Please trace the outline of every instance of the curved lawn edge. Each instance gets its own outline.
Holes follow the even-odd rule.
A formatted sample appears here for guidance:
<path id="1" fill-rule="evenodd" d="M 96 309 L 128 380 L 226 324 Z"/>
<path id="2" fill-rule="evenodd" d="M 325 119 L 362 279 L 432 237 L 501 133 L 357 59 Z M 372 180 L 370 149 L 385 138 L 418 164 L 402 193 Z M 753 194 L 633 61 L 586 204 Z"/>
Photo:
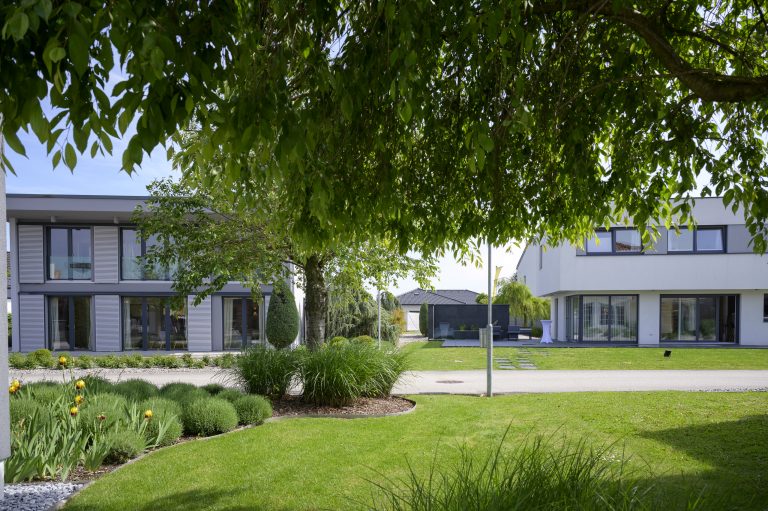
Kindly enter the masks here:
<path id="1" fill-rule="evenodd" d="M 159 452 L 190 443 L 209 440 L 244 431 L 257 428 L 267 423 L 278 422 L 293 419 L 320 419 L 324 418 L 335 419 L 349 419 L 382 418 L 399 416 L 408 414 L 416 410 L 417 404 L 415 400 L 399 395 L 391 396 L 407 401 L 413 405 L 406 410 L 397 412 L 378 414 L 300 414 L 275 417 L 270 417 L 260 424 L 242 426 L 227 432 L 205 437 L 197 437 L 149 451 L 145 452 L 121 465 L 102 476 L 108 476 L 128 466 Z M 94 483 L 102 479 L 100 477 L 84 483 L 81 487 L 64 499 L 56 503 L 50 510 L 62 510 L 68 502 Z"/>

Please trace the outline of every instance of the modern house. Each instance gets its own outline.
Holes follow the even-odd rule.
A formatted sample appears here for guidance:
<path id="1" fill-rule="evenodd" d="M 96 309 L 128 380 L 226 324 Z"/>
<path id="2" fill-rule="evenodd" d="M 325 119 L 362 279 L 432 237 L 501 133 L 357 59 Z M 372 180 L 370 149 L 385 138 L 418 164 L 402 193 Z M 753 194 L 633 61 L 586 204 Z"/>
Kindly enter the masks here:
<path id="1" fill-rule="evenodd" d="M 119 352 L 166 351 L 209 351 L 238 350 L 251 345 L 265 342 L 265 315 L 272 290 L 272 286 L 263 286 L 255 295 L 238 282 L 231 282 L 218 292 L 194 306 L 192 296 L 175 300 L 169 270 L 144 266 L 140 260 L 155 240 L 141 240 L 131 220 L 133 212 L 147 197 L 108 196 L 32 195 L 7 194 L 7 208 L 10 236 L 10 298 L 12 302 L 12 350 L 26 352 L 42 348 L 65 351 Z M 298 306 L 301 313 L 301 292 L 296 292 Z M 288 283 L 295 292 L 294 282 Z"/>
<path id="2" fill-rule="evenodd" d="M 468 290 L 425 290 L 418 288 L 397 296 L 401 308 L 405 311 L 406 315 L 407 331 L 419 330 L 419 313 L 421 305 L 426 302 L 429 305 L 476 304 L 476 299 L 478 293 Z"/>
<path id="3" fill-rule="evenodd" d="M 627 343 L 651 346 L 670 343 L 733 345 L 768 345 L 768 257 L 753 253 L 742 212 L 733 212 L 718 198 L 697 198 L 692 212 L 697 224 L 691 229 L 681 226 L 678 232 L 659 227 L 659 237 L 651 246 L 643 247 L 637 229 L 621 226 L 598 230 L 594 238 L 585 240 L 583 249 L 567 243 L 552 247 L 535 244 L 527 246 L 518 264 L 518 276 L 538 296 L 551 297 L 552 337 L 559 341 Z"/>

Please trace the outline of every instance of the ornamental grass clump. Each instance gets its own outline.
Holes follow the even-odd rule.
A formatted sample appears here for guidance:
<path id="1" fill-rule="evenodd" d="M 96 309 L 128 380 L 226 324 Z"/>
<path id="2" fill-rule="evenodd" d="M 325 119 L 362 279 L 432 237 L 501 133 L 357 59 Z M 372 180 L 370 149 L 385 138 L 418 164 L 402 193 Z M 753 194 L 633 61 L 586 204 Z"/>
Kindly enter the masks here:
<path id="1" fill-rule="evenodd" d="M 237 412 L 233 404 L 226 400 L 213 397 L 205 397 L 194 401 L 185 406 L 183 414 L 183 422 L 185 433 L 194 436 L 209 436 L 227 432 L 238 426 L 238 417 Z"/>
<path id="2" fill-rule="evenodd" d="M 178 403 L 183 407 L 194 400 L 205 398 L 211 396 L 204 390 L 194 385 L 186 383 L 175 382 L 163 386 L 160 390 L 159 396 L 166 398 Z"/>
<path id="3" fill-rule="evenodd" d="M 130 379 L 113 385 L 112 392 L 123 396 L 130 400 L 141 401 L 152 397 L 158 395 L 159 391 L 156 386 L 146 381 L 138 379 Z"/>
<path id="4" fill-rule="evenodd" d="M 293 351 L 285 349 L 278 350 L 260 346 L 254 346 L 246 350 L 236 361 L 235 376 L 237 382 L 250 394 L 266 395 L 275 398 L 280 398 L 286 394 L 290 388 L 294 378 L 298 372 L 299 356 Z"/>
<path id="5" fill-rule="evenodd" d="M 262 423 L 268 418 L 272 416 L 272 407 L 270 402 L 264 397 L 255 395 L 245 395 L 232 402 L 235 408 L 238 416 L 238 422 L 242 425 L 257 425 Z"/>
<path id="6" fill-rule="evenodd" d="M 232 402 L 236 401 L 236 400 L 245 395 L 242 391 L 232 388 L 228 388 L 218 393 L 215 397 L 226 400 Z"/>

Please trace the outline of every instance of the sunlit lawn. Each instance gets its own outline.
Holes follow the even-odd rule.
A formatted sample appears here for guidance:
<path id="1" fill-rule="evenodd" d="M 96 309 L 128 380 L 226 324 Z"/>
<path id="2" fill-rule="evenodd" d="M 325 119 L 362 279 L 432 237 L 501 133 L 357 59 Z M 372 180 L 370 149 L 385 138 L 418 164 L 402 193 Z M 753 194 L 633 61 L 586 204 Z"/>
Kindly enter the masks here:
<path id="1" fill-rule="evenodd" d="M 371 486 L 367 479 L 404 477 L 408 461 L 418 472 L 425 472 L 434 459 L 446 463 L 455 458 L 459 444 L 468 444 L 477 454 L 495 446 L 509 425 L 512 445 L 535 433 L 584 438 L 599 444 L 617 442 L 611 447 L 617 458 L 624 448 L 639 476 L 651 480 L 657 491 L 673 497 L 705 488 L 713 508 L 763 509 L 768 499 L 768 393 L 693 393 L 663 392 L 657 393 L 600 393 L 513 395 L 490 399 L 461 396 L 417 396 L 417 410 L 404 416 L 370 419 L 289 419 L 207 440 L 196 441 L 158 451 L 95 482 L 66 506 L 70 510 L 151 510 L 224 509 L 229 510 L 360 509 L 370 502 Z"/>
<path id="2" fill-rule="evenodd" d="M 668 359 L 663 356 L 665 349 L 653 348 L 624 348 L 618 347 L 596 348 L 549 348 L 529 347 L 526 357 L 540 369 L 743 369 L 768 369 L 768 349 L 716 349 L 694 348 L 671 348 L 672 354 Z M 442 348 L 439 341 L 409 343 L 403 349 L 410 353 L 411 367 L 415 370 L 461 370 L 484 369 L 486 362 L 486 350 L 479 348 Z M 520 353 L 517 348 L 494 348 L 495 357 L 508 358 L 514 365 Z"/>

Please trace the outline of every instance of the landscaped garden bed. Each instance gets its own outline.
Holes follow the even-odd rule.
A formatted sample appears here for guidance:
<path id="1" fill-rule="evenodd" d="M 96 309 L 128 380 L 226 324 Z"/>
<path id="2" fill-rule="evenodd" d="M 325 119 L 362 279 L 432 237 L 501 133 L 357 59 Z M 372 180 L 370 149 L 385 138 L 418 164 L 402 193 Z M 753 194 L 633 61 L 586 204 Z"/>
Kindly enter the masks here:
<path id="1" fill-rule="evenodd" d="M 9 354 L 9 368 L 21 370 L 34 369 L 60 369 L 64 368 L 89 369 L 95 368 L 110 369 L 137 368 L 195 369 L 210 367 L 229 368 L 235 366 L 237 355 L 231 352 L 216 356 L 204 355 L 196 357 L 189 353 L 176 354 L 161 354 L 145 356 L 138 354 L 110 355 L 80 355 L 74 356 L 69 353 L 59 352 L 53 353 L 45 348 L 26 354 L 15 352 Z M 63 356 L 67 364 L 61 364 L 57 361 Z"/>

